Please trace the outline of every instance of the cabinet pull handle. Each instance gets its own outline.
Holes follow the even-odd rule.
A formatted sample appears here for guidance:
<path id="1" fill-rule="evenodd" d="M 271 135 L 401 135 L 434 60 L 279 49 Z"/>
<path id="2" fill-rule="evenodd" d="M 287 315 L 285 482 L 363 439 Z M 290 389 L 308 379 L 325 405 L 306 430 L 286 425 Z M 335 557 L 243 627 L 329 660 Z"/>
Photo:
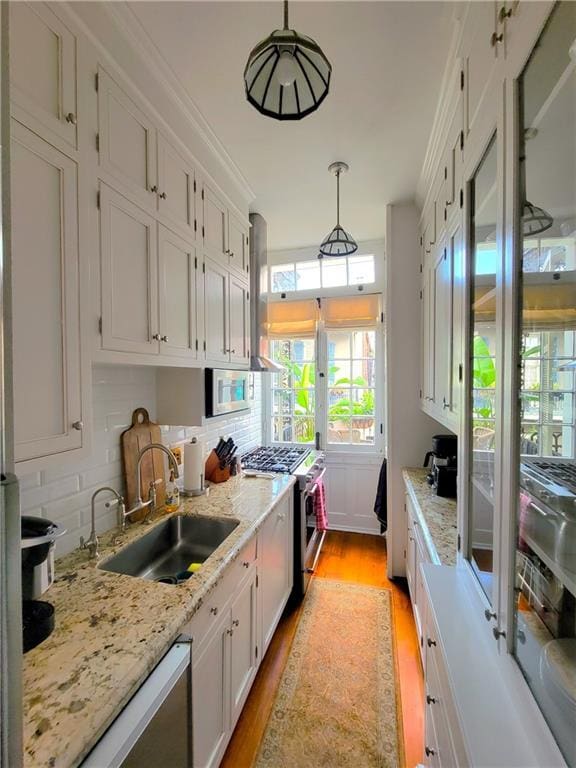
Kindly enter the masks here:
<path id="1" fill-rule="evenodd" d="M 215 606 L 210 609 L 210 613 L 215 616 L 218 614 L 218 607 Z"/>
<path id="2" fill-rule="evenodd" d="M 164 192 L 163 192 L 159 194 L 159 197 L 164 200 L 168 199 L 167 198 L 167 194 Z"/>
<path id="3" fill-rule="evenodd" d="M 162 335 L 160 338 L 160 341 L 164 342 L 168 342 L 168 337 L 166 335 Z"/>
<path id="4" fill-rule="evenodd" d="M 74 113 L 70 112 L 66 115 L 66 122 L 73 125 L 76 125 L 77 121 L 76 115 Z"/>
<path id="5" fill-rule="evenodd" d="M 153 340 L 160 341 L 160 335 L 158 333 L 154 333 L 152 337 Z"/>
<path id="6" fill-rule="evenodd" d="M 510 18 L 511 17 L 513 13 L 512 8 L 506 10 L 506 6 L 502 6 L 499 11 L 498 18 L 498 19 L 501 24 L 505 23 L 506 19 Z"/>
<path id="7" fill-rule="evenodd" d="M 233 627 L 238 627 L 240 622 L 239 623 L 239 619 L 234 619 L 232 622 Z"/>
<path id="8" fill-rule="evenodd" d="M 150 192 L 153 193 L 157 193 L 158 191 L 158 187 L 156 185 L 152 185 L 154 186 L 150 187 Z"/>
<path id="9" fill-rule="evenodd" d="M 426 746 L 425 747 L 425 752 L 426 756 L 434 756 L 435 754 L 435 750 Z"/>
<path id="10" fill-rule="evenodd" d="M 497 44 L 502 42 L 503 40 L 503 33 L 498 34 L 494 31 L 491 37 L 491 46 L 495 48 Z"/>
<path id="11" fill-rule="evenodd" d="M 437 642 L 429 637 L 427 639 L 427 646 L 429 647 L 436 646 L 437 644 Z"/>
<path id="12" fill-rule="evenodd" d="M 78 431 L 82 431 L 84 426 L 82 421 L 80 420 L 73 422 L 72 425 L 73 429 L 77 430 Z"/>
<path id="13" fill-rule="evenodd" d="M 426 697 L 426 701 L 428 705 L 435 703 L 437 701 L 435 697 L 428 695 Z"/>

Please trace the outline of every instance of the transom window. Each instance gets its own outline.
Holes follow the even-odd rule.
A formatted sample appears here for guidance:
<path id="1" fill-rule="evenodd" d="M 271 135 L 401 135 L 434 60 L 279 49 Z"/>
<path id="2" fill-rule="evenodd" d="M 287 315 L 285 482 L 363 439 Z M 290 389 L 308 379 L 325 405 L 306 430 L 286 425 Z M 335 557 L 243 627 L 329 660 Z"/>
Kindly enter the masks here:
<path id="1" fill-rule="evenodd" d="M 370 254 L 342 257 L 335 259 L 318 259 L 293 263 L 274 265 L 270 267 L 271 293 L 279 293 L 363 285 L 375 283 L 374 255 Z"/>

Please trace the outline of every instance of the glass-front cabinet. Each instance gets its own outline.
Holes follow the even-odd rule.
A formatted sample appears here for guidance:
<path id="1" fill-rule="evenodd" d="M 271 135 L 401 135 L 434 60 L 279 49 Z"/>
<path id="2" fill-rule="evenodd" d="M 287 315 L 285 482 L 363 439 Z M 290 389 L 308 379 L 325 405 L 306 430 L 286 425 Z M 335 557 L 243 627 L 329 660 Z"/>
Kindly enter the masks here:
<path id="1" fill-rule="evenodd" d="M 518 288 L 516 363 L 519 377 L 516 423 L 516 475 L 518 479 L 514 576 L 514 626 L 513 653 L 570 767 L 576 765 L 576 365 L 576 3 L 566 1 L 557 4 L 519 80 L 519 189 L 517 274 Z"/>

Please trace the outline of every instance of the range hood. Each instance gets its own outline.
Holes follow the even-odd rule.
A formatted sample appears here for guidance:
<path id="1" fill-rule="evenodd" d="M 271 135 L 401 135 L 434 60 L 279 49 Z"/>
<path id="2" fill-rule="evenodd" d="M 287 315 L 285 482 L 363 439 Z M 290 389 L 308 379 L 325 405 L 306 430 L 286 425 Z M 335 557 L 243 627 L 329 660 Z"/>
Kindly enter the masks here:
<path id="1" fill-rule="evenodd" d="M 272 373 L 284 370 L 283 366 L 276 363 L 267 356 L 268 342 L 262 335 L 263 324 L 266 318 L 267 302 L 262 290 L 263 283 L 267 276 L 267 225 L 265 220 L 258 212 L 249 216 L 251 225 L 250 248 L 250 289 L 251 299 L 250 303 L 251 337 L 250 347 L 251 351 L 250 370 L 254 372 L 265 372 Z"/>

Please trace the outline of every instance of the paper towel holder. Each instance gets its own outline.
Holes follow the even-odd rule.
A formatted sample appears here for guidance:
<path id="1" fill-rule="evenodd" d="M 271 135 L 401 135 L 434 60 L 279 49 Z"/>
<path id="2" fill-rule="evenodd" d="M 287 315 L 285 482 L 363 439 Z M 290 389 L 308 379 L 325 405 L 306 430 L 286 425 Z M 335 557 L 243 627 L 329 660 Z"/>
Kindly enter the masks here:
<path id="1" fill-rule="evenodd" d="M 209 486 L 205 486 L 204 475 L 203 472 L 200 476 L 200 480 L 201 486 L 199 489 L 189 490 L 184 488 L 182 491 L 182 495 L 186 497 L 197 497 L 203 495 L 208 495 L 210 490 Z"/>

